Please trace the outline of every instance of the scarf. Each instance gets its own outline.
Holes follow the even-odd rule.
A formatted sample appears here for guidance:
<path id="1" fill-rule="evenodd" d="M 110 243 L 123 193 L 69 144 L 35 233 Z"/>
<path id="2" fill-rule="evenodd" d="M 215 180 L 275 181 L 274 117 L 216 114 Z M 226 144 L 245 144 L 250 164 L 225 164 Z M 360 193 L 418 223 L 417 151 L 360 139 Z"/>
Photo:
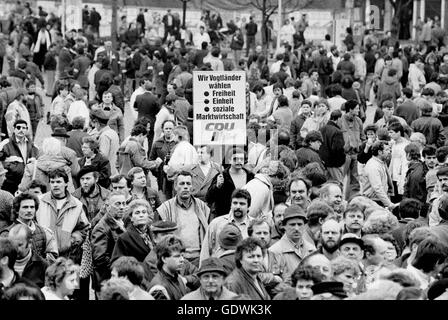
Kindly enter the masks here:
<path id="1" fill-rule="evenodd" d="M 29 250 L 28 254 L 22 259 L 17 259 L 14 266 L 14 269 L 21 277 L 27 264 L 30 259 L 31 259 L 32 255 L 32 250 Z"/>
<path id="2" fill-rule="evenodd" d="M 45 38 L 45 44 L 47 48 L 48 51 L 51 43 L 50 36 L 47 30 L 42 31 L 44 32 L 39 31 L 38 33 L 38 37 L 33 51 L 34 53 L 38 53 L 40 50 L 40 46 L 44 36 Z"/>

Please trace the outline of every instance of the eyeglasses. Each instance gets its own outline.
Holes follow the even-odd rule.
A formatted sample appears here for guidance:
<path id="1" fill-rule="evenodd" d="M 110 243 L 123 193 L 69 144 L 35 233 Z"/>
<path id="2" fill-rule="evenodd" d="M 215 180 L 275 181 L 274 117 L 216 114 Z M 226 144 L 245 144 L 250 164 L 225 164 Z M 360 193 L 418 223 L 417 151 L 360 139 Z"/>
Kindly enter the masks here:
<path id="1" fill-rule="evenodd" d="M 21 129 L 26 130 L 29 128 L 26 126 L 21 126 L 19 125 L 15 127 L 17 130 L 23 130 Z"/>

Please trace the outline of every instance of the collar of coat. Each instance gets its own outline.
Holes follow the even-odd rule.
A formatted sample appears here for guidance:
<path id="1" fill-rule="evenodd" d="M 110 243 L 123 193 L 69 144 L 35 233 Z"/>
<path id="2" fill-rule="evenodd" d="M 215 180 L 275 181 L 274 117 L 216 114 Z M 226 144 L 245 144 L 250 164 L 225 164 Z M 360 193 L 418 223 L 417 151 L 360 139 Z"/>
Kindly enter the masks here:
<path id="1" fill-rule="evenodd" d="M 90 198 L 94 198 L 98 196 L 103 200 L 106 200 L 109 194 L 108 190 L 102 187 L 98 184 L 96 184 L 96 191 L 93 191 L 93 193 L 97 193 L 92 197 L 88 197 Z M 81 191 L 81 187 L 80 187 L 74 191 L 72 195 L 76 198 L 79 199 L 80 199 L 84 196 Z"/>
<path id="2" fill-rule="evenodd" d="M 77 206 L 78 205 L 74 197 L 66 190 L 66 198 L 63 198 L 66 200 L 62 208 L 60 209 L 66 209 L 66 210 Z M 46 203 L 53 207 L 55 211 L 57 211 L 56 198 L 53 197 L 51 191 L 44 194 L 44 195 L 41 200 L 41 201 Z"/>
<path id="3" fill-rule="evenodd" d="M 122 230 L 123 233 L 126 230 L 121 229 L 117 222 L 117 220 L 113 218 L 109 212 L 105 212 L 107 213 L 102 218 L 107 225 L 113 230 Z"/>
<path id="4" fill-rule="evenodd" d="M 264 286 L 264 285 L 259 276 L 259 274 L 257 274 L 256 279 L 258 282 L 259 286 L 256 285 L 254 280 L 245 269 L 241 267 L 242 268 L 236 268 L 236 269 L 248 283 L 251 286 L 257 291 L 260 296 L 264 298 L 268 298 L 269 296 Z M 261 289 L 262 291 L 259 290 Z"/>

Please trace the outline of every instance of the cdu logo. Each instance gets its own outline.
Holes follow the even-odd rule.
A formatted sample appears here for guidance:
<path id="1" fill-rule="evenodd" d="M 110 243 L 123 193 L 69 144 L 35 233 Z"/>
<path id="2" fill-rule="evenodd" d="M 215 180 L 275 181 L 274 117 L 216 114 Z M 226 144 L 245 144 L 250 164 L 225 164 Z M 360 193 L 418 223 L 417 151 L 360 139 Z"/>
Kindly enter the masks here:
<path id="1" fill-rule="evenodd" d="M 368 28 L 377 30 L 380 29 L 380 8 L 377 6 L 373 5 L 369 5 L 366 9 L 366 13 L 368 14 L 367 25 Z"/>

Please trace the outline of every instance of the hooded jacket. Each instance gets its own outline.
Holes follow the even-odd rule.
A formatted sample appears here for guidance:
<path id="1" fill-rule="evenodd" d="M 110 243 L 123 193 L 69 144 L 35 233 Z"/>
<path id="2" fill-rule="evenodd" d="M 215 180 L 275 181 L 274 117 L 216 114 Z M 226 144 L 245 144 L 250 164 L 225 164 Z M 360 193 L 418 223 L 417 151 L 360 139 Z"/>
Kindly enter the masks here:
<path id="1" fill-rule="evenodd" d="M 65 257 L 71 257 L 74 250 L 80 249 L 82 243 L 86 239 L 90 225 L 86 215 L 79 200 L 72 196 L 66 191 L 66 196 L 64 204 L 60 210 L 57 209 L 56 199 L 52 196 L 51 191 L 43 195 L 40 201 L 39 208 L 36 213 L 36 219 L 39 225 L 43 227 L 48 228 L 55 233 L 56 239 L 58 245 L 59 255 Z M 82 239 L 81 243 L 75 243 L 76 238 L 80 238 Z M 79 261 L 73 261 L 76 263 L 80 263 L 80 258 Z"/>

